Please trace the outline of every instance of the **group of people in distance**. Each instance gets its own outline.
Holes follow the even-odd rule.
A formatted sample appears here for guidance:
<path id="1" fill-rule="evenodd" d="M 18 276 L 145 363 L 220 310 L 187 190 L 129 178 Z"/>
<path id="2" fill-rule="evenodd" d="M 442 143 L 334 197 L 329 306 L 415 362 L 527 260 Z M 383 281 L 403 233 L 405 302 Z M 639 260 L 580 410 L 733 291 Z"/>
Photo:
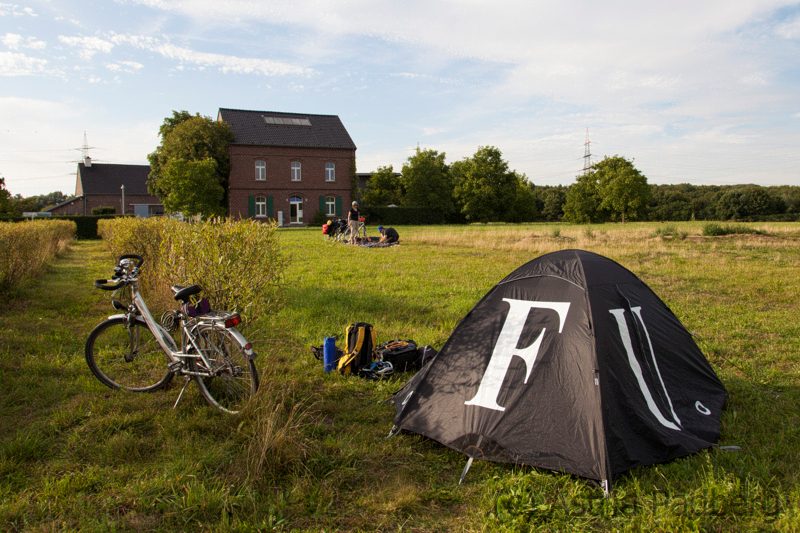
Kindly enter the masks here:
<path id="1" fill-rule="evenodd" d="M 360 214 L 358 201 L 353 201 L 349 210 L 346 221 L 338 220 L 329 220 L 323 225 L 322 230 L 323 234 L 333 238 L 339 232 L 344 232 L 348 227 L 350 230 L 349 244 L 357 244 L 359 241 L 359 224 L 365 220 Z M 376 242 L 392 244 L 399 242 L 399 233 L 393 228 L 389 227 L 377 226 L 380 236 Z M 368 243 L 375 238 L 367 238 Z"/>

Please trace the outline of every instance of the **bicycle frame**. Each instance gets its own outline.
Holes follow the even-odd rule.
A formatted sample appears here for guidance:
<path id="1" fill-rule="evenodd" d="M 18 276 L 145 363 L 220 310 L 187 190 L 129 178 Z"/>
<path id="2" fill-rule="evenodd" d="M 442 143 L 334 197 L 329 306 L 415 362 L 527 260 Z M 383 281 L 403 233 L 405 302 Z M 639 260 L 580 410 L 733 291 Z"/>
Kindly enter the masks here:
<path id="1" fill-rule="evenodd" d="M 171 334 L 156 321 L 138 289 L 138 282 L 134 278 L 129 285 L 131 292 L 131 302 L 127 313 L 108 316 L 109 319 L 119 317 L 124 318 L 129 321 L 136 320 L 143 322 L 154 335 L 162 350 L 172 363 L 181 363 L 180 374 L 185 375 L 211 377 L 215 376 L 211 371 L 205 372 L 191 371 L 181 364 L 187 359 L 200 359 L 203 363 L 205 368 L 212 369 L 212 364 L 204 355 L 196 341 L 196 331 L 203 326 L 214 327 L 224 326 L 224 322 L 228 315 L 203 315 L 192 318 L 185 316 L 182 311 L 178 311 L 179 320 L 181 329 L 181 346 L 179 350 Z M 243 348 L 248 358 L 253 359 L 255 355 L 244 336 L 235 327 L 225 328 Z M 188 353 L 190 345 L 196 353 Z"/>
<path id="2" fill-rule="evenodd" d="M 148 307 L 139 289 L 138 276 L 144 260 L 141 255 L 127 254 L 120 256 L 112 278 L 95 280 L 94 287 L 108 291 L 116 291 L 111 303 L 120 313 L 112 315 L 95 327 L 87 338 L 85 350 L 86 361 L 93 374 L 105 385 L 113 389 L 122 389 L 133 392 L 150 392 L 166 387 L 175 375 L 181 375 L 185 380 L 173 407 L 177 406 L 189 384 L 196 381 L 201 394 L 209 404 L 227 413 L 237 414 L 258 390 L 258 373 L 254 360 L 256 356 L 252 346 L 236 327 L 241 321 L 240 314 L 233 312 L 208 310 L 207 301 L 201 300 L 202 305 L 191 306 L 189 301 L 203 290 L 199 285 L 172 286 L 176 301 L 182 302 L 177 309 L 166 312 L 158 322 Z M 194 316 L 198 307 L 206 312 Z M 175 335 L 175 329 L 180 331 L 180 341 Z M 166 361 L 160 358 L 159 350 L 166 356 Z"/>

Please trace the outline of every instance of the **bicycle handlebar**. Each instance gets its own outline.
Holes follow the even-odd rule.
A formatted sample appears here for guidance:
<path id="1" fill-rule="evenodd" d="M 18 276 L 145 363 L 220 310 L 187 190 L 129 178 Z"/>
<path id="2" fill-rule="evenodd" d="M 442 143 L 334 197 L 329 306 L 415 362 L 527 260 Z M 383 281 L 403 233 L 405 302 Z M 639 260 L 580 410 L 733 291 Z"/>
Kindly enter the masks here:
<path id="1" fill-rule="evenodd" d="M 95 280 L 94 287 L 104 290 L 109 291 L 117 290 L 125 284 L 125 281 L 119 281 L 115 284 L 108 284 L 110 280 L 102 279 Z"/>
<path id="2" fill-rule="evenodd" d="M 142 265 L 144 261 L 142 256 L 135 254 L 124 254 L 119 257 L 117 265 L 114 270 L 114 274 L 111 279 L 101 279 L 95 280 L 94 285 L 96 288 L 108 291 L 113 291 L 118 289 L 129 282 L 129 274 L 136 278 L 139 269 Z M 134 264 L 133 268 L 130 272 L 126 272 L 128 265 L 123 265 L 124 260 L 131 260 Z"/>
<path id="3" fill-rule="evenodd" d="M 118 263 L 120 263 L 125 259 L 132 259 L 136 262 L 135 266 L 136 268 L 140 268 L 142 266 L 143 262 L 143 257 L 139 255 L 135 254 L 124 254 L 119 257 Z"/>

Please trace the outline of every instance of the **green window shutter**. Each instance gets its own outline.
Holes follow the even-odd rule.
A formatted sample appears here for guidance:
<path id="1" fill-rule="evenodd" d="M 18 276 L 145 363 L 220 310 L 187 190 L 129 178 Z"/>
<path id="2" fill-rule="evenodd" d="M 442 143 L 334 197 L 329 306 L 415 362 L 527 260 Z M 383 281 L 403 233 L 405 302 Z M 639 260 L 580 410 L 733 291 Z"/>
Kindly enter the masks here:
<path id="1" fill-rule="evenodd" d="M 248 198 L 248 216 L 250 217 L 254 217 L 255 215 L 255 198 L 253 195 L 249 195 Z"/>
<path id="2" fill-rule="evenodd" d="M 268 217 L 273 218 L 274 218 L 273 211 L 273 195 L 272 197 L 271 195 L 267 197 L 267 213 Z"/>
<path id="3" fill-rule="evenodd" d="M 335 198 L 335 210 L 336 216 L 342 217 L 342 197 L 337 195 Z"/>
<path id="4" fill-rule="evenodd" d="M 326 209 L 326 198 L 323 194 L 319 198 L 319 211 L 324 214 L 327 214 Z"/>

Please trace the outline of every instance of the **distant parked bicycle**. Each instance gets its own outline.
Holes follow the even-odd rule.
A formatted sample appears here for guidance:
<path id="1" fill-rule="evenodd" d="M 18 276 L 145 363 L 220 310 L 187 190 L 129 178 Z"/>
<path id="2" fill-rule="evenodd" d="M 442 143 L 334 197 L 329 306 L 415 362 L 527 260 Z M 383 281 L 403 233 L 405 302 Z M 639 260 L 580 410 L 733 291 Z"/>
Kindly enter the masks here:
<path id="1" fill-rule="evenodd" d="M 364 217 L 360 217 L 356 233 L 356 241 L 366 240 L 368 239 L 366 225 Z M 349 242 L 351 238 L 352 234 L 352 230 L 350 226 L 347 226 L 342 235 L 340 240 L 343 242 Z"/>
<path id="2" fill-rule="evenodd" d="M 153 318 L 139 290 L 138 278 L 144 259 L 137 255 L 122 255 L 119 260 L 111 280 L 95 280 L 95 287 L 109 291 L 117 291 L 111 305 L 122 313 L 110 316 L 94 328 L 86 342 L 85 355 L 89 368 L 100 381 L 112 389 L 123 389 L 135 392 L 150 392 L 166 387 L 176 374 L 184 376 L 185 382 L 173 407 L 177 406 L 190 381 L 194 378 L 204 398 L 213 406 L 227 413 L 237 414 L 257 390 L 259 381 L 254 359 L 256 355 L 251 344 L 235 327 L 242 321 L 239 314 L 222 311 L 212 312 L 205 298 L 191 305 L 189 300 L 203 291 L 200 286 L 171 286 L 175 300 L 181 302 L 179 309 L 164 313 L 161 325 Z M 180 349 L 169 332 L 180 330 Z"/>

